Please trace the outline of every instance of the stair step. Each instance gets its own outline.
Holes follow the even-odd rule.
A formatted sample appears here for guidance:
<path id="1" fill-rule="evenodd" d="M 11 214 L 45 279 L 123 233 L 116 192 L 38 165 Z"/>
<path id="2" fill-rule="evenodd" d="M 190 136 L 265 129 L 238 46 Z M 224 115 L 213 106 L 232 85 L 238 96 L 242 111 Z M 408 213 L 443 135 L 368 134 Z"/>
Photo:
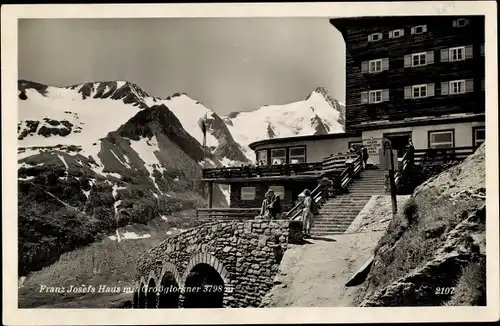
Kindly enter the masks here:
<path id="1" fill-rule="evenodd" d="M 321 211 L 318 216 L 325 216 L 336 215 L 340 216 L 357 215 L 362 210 L 360 209 L 358 210 L 354 211 Z"/>
<path id="2" fill-rule="evenodd" d="M 347 229 L 350 225 L 351 224 L 344 224 L 346 225 L 330 226 L 315 226 L 315 227 L 310 230 L 312 231 L 332 231 L 343 230 Z"/>
<path id="3" fill-rule="evenodd" d="M 322 236 L 326 236 L 342 234 L 346 231 L 345 230 L 339 231 L 334 231 L 326 232 L 322 231 L 318 232 L 313 232 L 315 231 L 311 230 L 311 236 L 315 237 Z"/>
<path id="4" fill-rule="evenodd" d="M 342 226 L 351 225 L 352 221 L 353 220 L 348 220 L 350 221 L 346 221 L 338 222 L 340 221 L 324 222 L 314 221 L 314 226 L 315 228 L 319 227 L 323 227 L 323 228 L 327 227 L 331 227 Z"/>
<path id="5" fill-rule="evenodd" d="M 352 222 L 356 217 L 357 216 L 353 216 L 351 217 L 334 218 L 328 219 L 324 219 L 318 220 L 320 219 L 315 219 L 314 222 L 320 224 L 326 224 L 337 223 L 344 224 L 348 222 Z"/>

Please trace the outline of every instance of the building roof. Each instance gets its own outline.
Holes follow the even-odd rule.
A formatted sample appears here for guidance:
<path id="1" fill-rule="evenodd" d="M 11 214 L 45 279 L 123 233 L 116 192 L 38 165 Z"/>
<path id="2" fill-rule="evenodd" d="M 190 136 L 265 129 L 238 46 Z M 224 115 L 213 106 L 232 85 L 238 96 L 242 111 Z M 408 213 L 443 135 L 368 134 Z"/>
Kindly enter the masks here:
<path id="1" fill-rule="evenodd" d="M 361 134 L 357 132 L 347 132 L 345 133 L 337 133 L 327 134 L 311 135 L 299 136 L 276 138 L 266 139 L 253 142 L 249 144 L 250 149 L 254 150 L 257 146 L 269 144 L 275 144 L 291 142 L 298 141 L 310 141 L 328 139 L 339 139 L 344 138 L 361 136 Z"/>

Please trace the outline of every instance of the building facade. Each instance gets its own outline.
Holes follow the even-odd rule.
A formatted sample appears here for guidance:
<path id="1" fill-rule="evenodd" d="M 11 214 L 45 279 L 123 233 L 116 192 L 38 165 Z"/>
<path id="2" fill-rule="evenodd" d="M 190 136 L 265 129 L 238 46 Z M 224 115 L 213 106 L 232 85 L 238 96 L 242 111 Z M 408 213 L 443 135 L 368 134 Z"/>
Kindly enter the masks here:
<path id="1" fill-rule="evenodd" d="M 368 163 L 379 165 L 379 152 L 383 138 L 389 139 L 401 160 L 410 139 L 421 156 L 430 148 L 441 149 L 453 148 L 454 153 L 470 153 L 485 140 L 485 62 L 484 51 L 485 29 L 484 16 L 441 16 L 368 17 L 331 19 L 330 23 L 341 32 L 346 45 L 346 133 L 267 139 L 255 142 L 249 145 L 255 152 L 255 161 L 258 165 L 271 166 L 285 164 L 291 165 L 320 163 L 328 156 L 339 153 L 345 153 L 351 145 L 364 145 L 368 150 L 369 156 Z M 271 171 L 269 175 L 247 177 L 239 176 L 231 178 L 207 177 L 206 182 L 231 184 L 231 207 L 259 207 L 266 191 L 270 188 L 280 195 L 286 210 L 293 206 L 299 193 L 305 188 L 312 189 L 317 185 L 319 174 L 276 174 Z"/>
<path id="2" fill-rule="evenodd" d="M 485 97 L 484 16 L 413 16 L 409 17 L 369 17 L 330 19 L 331 24 L 341 32 L 346 45 L 346 131 L 351 132 L 360 132 L 362 140 L 369 148 L 373 162 L 378 163 L 377 153 L 383 137 L 391 140 L 394 148 L 402 155 L 410 138 L 417 149 L 474 146 L 484 141 Z"/>

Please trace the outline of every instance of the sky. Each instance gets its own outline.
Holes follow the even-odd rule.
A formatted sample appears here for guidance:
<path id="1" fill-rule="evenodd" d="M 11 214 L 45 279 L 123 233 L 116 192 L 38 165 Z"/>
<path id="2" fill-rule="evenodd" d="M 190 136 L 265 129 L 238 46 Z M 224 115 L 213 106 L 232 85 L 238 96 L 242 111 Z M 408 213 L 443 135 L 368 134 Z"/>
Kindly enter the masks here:
<path id="1" fill-rule="evenodd" d="M 221 115 L 231 112 L 255 110 L 264 105 L 285 104 L 305 99 L 317 86 L 324 86 L 334 98 L 344 103 L 345 93 L 345 45 L 341 35 L 329 22 L 328 18 L 153 18 L 131 19 L 19 19 L 18 48 L 18 78 L 55 86 L 67 86 L 90 81 L 126 80 L 135 83 L 152 96 L 166 97 L 177 92 L 183 92 Z"/>

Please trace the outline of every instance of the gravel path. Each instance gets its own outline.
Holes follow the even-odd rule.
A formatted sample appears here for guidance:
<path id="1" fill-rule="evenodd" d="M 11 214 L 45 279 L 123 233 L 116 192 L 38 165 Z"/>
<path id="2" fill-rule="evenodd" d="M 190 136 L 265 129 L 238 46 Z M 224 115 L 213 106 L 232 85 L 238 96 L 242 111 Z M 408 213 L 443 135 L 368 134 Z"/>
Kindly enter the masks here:
<path id="1" fill-rule="evenodd" d="M 351 303 L 355 288 L 343 286 L 347 281 L 372 255 L 377 242 L 384 232 L 379 231 L 354 234 L 335 235 L 322 238 L 310 239 L 309 244 L 292 246 L 286 252 L 280 267 L 280 273 L 277 277 L 277 281 L 282 282 L 274 287 L 263 300 L 263 306 L 272 307 L 345 307 L 352 306 Z"/>

